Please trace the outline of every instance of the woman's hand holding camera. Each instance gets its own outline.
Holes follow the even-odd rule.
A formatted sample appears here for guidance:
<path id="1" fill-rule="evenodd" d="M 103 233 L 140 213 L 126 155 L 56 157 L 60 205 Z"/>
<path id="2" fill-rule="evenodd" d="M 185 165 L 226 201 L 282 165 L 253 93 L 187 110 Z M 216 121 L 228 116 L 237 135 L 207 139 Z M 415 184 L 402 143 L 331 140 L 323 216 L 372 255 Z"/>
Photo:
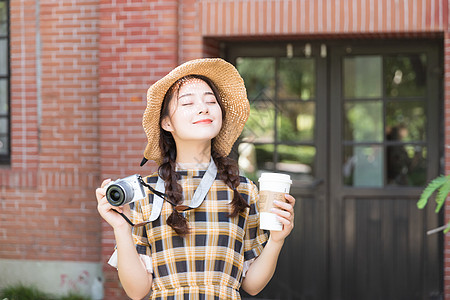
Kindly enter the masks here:
<path id="1" fill-rule="evenodd" d="M 106 197 L 106 188 L 107 184 L 111 182 L 111 179 L 107 179 L 102 182 L 101 187 L 96 189 L 96 196 L 98 203 L 97 209 L 104 220 L 111 225 L 114 229 L 118 229 L 122 227 L 128 227 L 130 226 L 121 215 L 116 212 L 124 213 L 128 218 L 130 215 L 130 209 L 129 205 L 119 206 L 112 206 L 108 201 Z"/>

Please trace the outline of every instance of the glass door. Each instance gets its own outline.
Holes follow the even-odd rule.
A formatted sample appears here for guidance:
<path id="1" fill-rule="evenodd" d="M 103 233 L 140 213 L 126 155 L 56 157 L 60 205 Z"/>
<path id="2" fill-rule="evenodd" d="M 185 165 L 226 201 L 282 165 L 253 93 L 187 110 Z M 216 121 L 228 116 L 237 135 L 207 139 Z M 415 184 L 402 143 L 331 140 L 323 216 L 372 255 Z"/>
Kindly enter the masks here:
<path id="1" fill-rule="evenodd" d="M 412 41 L 408 43 L 386 42 L 381 45 L 374 41 L 362 43 L 351 42 L 331 48 L 330 72 L 331 76 L 330 87 L 330 176 L 330 273 L 331 299 L 431 299 L 440 295 L 442 291 L 442 241 L 439 235 L 426 236 L 426 231 L 439 226 L 439 217 L 430 206 L 423 212 L 415 205 L 428 181 L 439 175 L 441 151 L 440 128 L 442 119 L 440 95 L 439 48 L 437 43 Z"/>
<path id="2" fill-rule="evenodd" d="M 443 116 L 442 111 L 442 72 L 441 43 L 436 40 L 385 41 L 381 40 L 336 41 L 323 42 L 228 43 L 224 50 L 225 58 L 236 65 L 245 82 L 251 106 L 250 117 L 235 152 L 242 172 L 256 182 L 261 172 L 278 172 L 290 174 L 293 179 L 291 192 L 297 199 L 294 230 L 286 241 L 279 259 L 277 270 L 268 286 L 255 299 L 431 299 L 442 295 L 442 236 L 436 235 L 427 236 L 426 231 L 443 224 L 431 205 L 424 211 L 417 209 L 416 203 L 426 183 L 438 175 L 441 169 Z M 243 299 L 249 297 L 243 292 Z"/>
<path id="3" fill-rule="evenodd" d="M 239 146 L 239 164 L 245 175 L 256 182 L 261 172 L 280 172 L 288 174 L 297 182 L 310 183 L 314 180 L 314 160 L 316 152 L 314 141 L 316 97 L 315 73 L 315 62 L 313 58 L 296 57 L 292 58 L 259 58 L 239 57 L 236 61 L 236 65 L 245 82 L 251 107 L 250 117 L 244 129 Z"/>
<path id="4" fill-rule="evenodd" d="M 355 187 L 414 186 L 424 187 L 427 179 L 427 136 L 426 129 L 427 123 L 426 110 L 427 100 L 426 87 L 427 83 L 426 72 L 428 62 L 426 53 L 412 53 L 408 54 L 362 55 L 348 55 L 344 57 L 342 62 L 343 110 L 343 181 L 345 185 Z"/>
<path id="5" fill-rule="evenodd" d="M 279 259 L 277 270 L 268 286 L 254 299 L 326 299 L 327 287 L 327 251 L 326 186 L 325 181 L 327 160 L 326 155 L 326 113 L 326 78 L 325 74 L 326 58 L 320 56 L 320 49 L 319 45 L 301 44 L 281 44 L 276 47 L 272 45 L 251 43 L 231 46 L 228 58 L 237 68 L 244 79 L 251 108 L 250 116 L 237 146 L 238 160 L 241 172 L 258 184 L 258 178 L 262 172 L 275 172 L 289 174 L 293 181 L 291 192 L 297 199 L 295 210 L 295 228 L 286 241 Z"/>

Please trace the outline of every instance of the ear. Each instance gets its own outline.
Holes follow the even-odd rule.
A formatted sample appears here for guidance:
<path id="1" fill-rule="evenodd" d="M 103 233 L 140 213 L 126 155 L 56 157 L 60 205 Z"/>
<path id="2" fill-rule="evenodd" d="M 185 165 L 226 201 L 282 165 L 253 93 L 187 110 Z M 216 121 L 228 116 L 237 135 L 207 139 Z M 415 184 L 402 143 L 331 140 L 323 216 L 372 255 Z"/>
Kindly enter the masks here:
<path id="1" fill-rule="evenodd" d="M 166 116 L 166 117 L 161 120 L 161 126 L 165 131 L 172 132 L 174 130 L 171 122 L 169 118 L 169 117 Z"/>

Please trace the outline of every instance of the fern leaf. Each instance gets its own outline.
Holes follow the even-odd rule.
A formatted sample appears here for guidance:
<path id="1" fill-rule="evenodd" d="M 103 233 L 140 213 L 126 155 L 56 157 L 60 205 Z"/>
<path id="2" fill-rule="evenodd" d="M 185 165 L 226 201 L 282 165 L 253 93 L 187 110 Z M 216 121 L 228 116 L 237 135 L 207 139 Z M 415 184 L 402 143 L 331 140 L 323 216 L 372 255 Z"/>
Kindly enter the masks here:
<path id="1" fill-rule="evenodd" d="M 423 209 L 426 205 L 429 199 L 434 192 L 438 189 L 446 182 L 449 180 L 446 176 L 442 175 L 432 180 L 427 186 L 422 193 L 418 202 L 417 201 L 417 206 L 419 209 Z"/>
<path id="2" fill-rule="evenodd" d="M 448 233 L 450 230 L 450 220 L 447 224 L 447 228 L 443 231 L 444 234 Z"/>
<path id="3" fill-rule="evenodd" d="M 435 210 L 436 213 L 438 213 L 443 205 L 447 197 L 450 192 L 450 182 L 448 179 L 438 190 L 437 196 L 436 199 L 437 206 Z"/>

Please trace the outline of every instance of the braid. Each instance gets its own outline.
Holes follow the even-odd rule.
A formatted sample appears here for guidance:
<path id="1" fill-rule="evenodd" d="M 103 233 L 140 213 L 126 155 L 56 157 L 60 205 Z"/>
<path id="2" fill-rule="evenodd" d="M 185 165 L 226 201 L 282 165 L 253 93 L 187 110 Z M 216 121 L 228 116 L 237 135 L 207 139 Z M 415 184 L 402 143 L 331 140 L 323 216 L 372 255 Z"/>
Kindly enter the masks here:
<path id="1" fill-rule="evenodd" d="M 224 181 L 233 191 L 233 198 L 231 202 L 233 209 L 229 216 L 234 217 L 244 210 L 248 207 L 250 207 L 248 203 L 243 199 L 242 195 L 238 192 L 237 188 L 240 183 L 239 169 L 236 162 L 230 158 L 221 156 L 213 150 L 212 153 L 213 158 L 217 166 L 218 172 L 218 178 Z"/>
<path id="2" fill-rule="evenodd" d="M 159 168 L 159 176 L 165 181 L 165 192 L 170 200 L 175 204 L 179 204 L 183 202 L 182 192 L 182 188 L 178 181 L 180 179 L 180 175 L 175 171 L 176 165 L 175 161 L 176 157 L 176 149 L 175 142 L 171 134 L 163 130 L 161 130 L 160 146 L 163 157 L 163 162 Z M 174 229 L 176 233 L 183 236 L 189 233 L 189 229 L 187 221 L 183 215 L 181 215 L 173 206 L 173 210 L 171 214 L 167 219 L 167 224 Z"/>

